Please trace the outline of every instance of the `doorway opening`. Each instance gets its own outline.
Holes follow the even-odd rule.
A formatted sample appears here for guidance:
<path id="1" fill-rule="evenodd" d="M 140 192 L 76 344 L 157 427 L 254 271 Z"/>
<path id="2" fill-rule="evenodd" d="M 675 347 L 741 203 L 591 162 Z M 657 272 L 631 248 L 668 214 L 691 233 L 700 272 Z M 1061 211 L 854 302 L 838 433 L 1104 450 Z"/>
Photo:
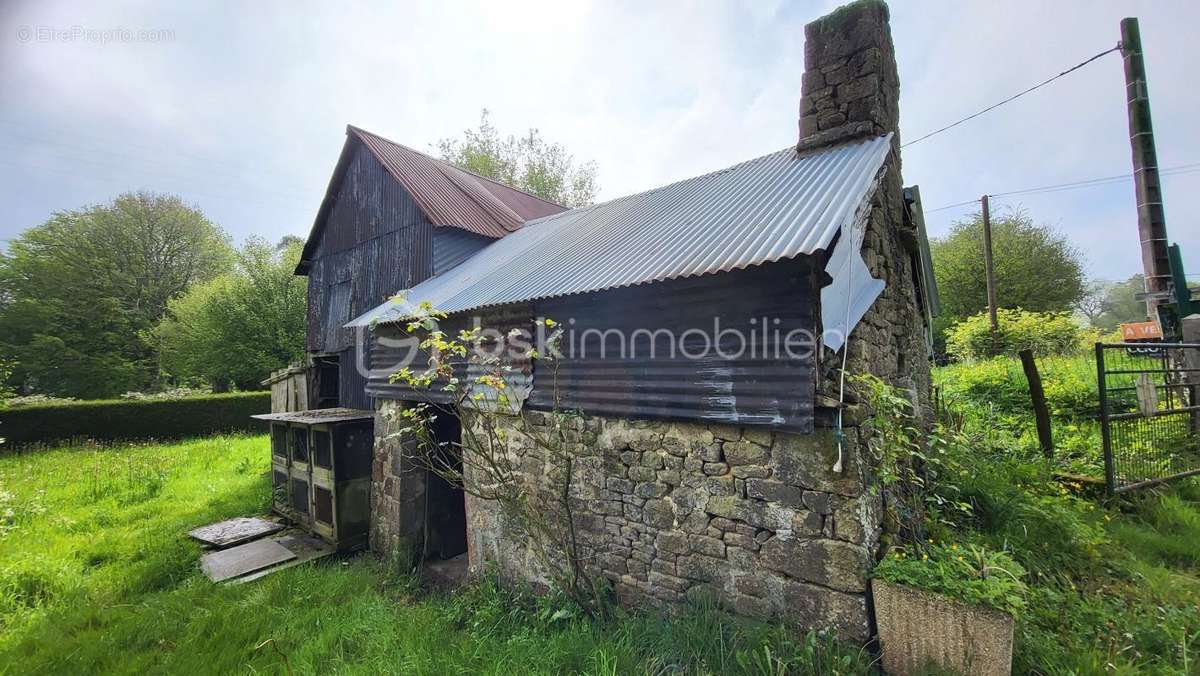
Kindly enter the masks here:
<path id="1" fill-rule="evenodd" d="M 465 566 L 465 554 L 467 550 L 467 528 L 464 490 L 432 471 L 427 470 L 424 551 L 424 559 L 446 561 L 462 557 Z M 458 472 L 462 472 L 461 441 L 461 427 L 459 419 L 451 413 L 439 411 L 433 423 L 432 435 L 438 444 L 438 450 L 434 462 L 441 466 L 448 466 Z"/>
<path id="2" fill-rule="evenodd" d="M 339 355 L 315 355 L 312 360 L 312 372 L 314 382 L 310 385 L 312 392 L 312 408 L 316 409 L 333 408 L 340 406 Z"/>

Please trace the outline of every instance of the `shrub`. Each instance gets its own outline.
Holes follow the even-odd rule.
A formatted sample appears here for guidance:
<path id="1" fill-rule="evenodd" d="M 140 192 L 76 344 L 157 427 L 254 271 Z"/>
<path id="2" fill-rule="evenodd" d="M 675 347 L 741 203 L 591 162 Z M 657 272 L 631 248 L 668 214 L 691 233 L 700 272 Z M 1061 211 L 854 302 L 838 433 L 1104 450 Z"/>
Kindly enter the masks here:
<path id="1" fill-rule="evenodd" d="M 991 409 L 1000 414 L 1030 416 L 1032 409 L 1027 382 L 1020 362 L 1010 357 L 998 357 L 994 359 L 958 364 L 938 369 L 933 376 L 950 404 Z M 1098 410 L 1097 378 L 1093 359 L 1085 354 L 1069 357 L 1052 357 L 1038 360 L 1038 366 L 1048 407 L 1053 417 L 1070 419 L 1094 417 Z"/>
<path id="2" fill-rule="evenodd" d="M 0 410 L 0 428 L 9 445 L 19 446 L 64 439 L 85 438 L 100 440 L 135 439 L 168 439 L 239 430 L 261 430 L 261 424 L 248 416 L 270 412 L 270 392 L 247 392 L 210 395 L 183 399 L 113 400 L 98 400 L 24 406 Z"/>
<path id="3" fill-rule="evenodd" d="M 122 394 L 120 398 L 126 400 L 165 400 L 182 399 L 206 395 L 212 393 L 211 389 L 207 388 L 178 387 L 158 392 L 153 392 L 149 393 L 133 391 Z"/>
<path id="4" fill-rule="evenodd" d="M 1029 312 L 1019 309 L 999 309 L 997 315 L 996 354 L 1017 355 L 1021 350 L 1030 349 L 1036 356 L 1062 355 L 1074 353 L 1080 349 L 1086 337 L 1093 337 L 1067 313 L 1047 313 Z M 985 312 L 965 319 L 950 328 L 947 337 L 947 353 L 959 359 L 982 359 L 993 355 L 989 316 Z"/>

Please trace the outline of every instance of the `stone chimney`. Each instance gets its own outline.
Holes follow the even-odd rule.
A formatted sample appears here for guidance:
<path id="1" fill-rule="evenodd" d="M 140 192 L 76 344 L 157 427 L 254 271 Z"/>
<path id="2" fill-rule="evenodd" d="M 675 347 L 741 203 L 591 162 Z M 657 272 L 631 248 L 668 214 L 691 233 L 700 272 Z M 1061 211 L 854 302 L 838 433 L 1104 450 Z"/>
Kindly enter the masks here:
<path id="1" fill-rule="evenodd" d="M 929 330 L 919 292 L 919 234 L 906 205 L 901 174 L 898 129 L 899 80 L 889 21 L 889 9 L 883 0 L 857 0 L 805 26 L 805 61 L 800 108 L 798 151 L 805 151 L 856 138 L 893 133 L 892 149 L 879 177 L 865 226 L 861 254 L 872 277 L 885 281 L 885 288 L 854 329 L 845 347 L 848 351 L 845 369 L 848 373 L 870 373 L 905 390 L 914 391 L 923 415 L 926 410 L 930 390 L 929 367 L 925 337 Z M 822 352 L 817 390 L 819 401 L 837 403 L 841 358 L 828 350 Z"/>
<path id="2" fill-rule="evenodd" d="M 898 132 L 898 110 L 899 84 L 894 49 L 890 31 L 888 6 L 881 0 L 857 0 L 807 25 L 805 31 L 805 71 L 803 75 L 799 125 L 800 150 L 821 146 L 859 136 Z"/>

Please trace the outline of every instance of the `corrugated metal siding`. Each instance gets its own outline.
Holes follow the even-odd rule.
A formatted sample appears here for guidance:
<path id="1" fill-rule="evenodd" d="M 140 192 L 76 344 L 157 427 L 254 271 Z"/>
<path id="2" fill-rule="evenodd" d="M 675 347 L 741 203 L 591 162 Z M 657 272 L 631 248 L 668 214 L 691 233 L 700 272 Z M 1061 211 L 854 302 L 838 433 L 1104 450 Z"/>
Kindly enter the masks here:
<path id="1" fill-rule="evenodd" d="M 433 275 L 442 274 L 461 263 L 469 257 L 493 242 L 493 240 L 462 230 L 453 228 L 435 228 L 433 234 Z"/>
<path id="2" fill-rule="evenodd" d="M 347 138 L 304 248 L 296 274 L 307 274 L 336 207 L 345 191 L 342 184 L 359 148 L 367 148 L 381 168 L 413 195 L 409 200 L 421 210 L 423 219 L 437 225 L 464 229 L 494 239 L 519 228 L 525 221 L 565 211 L 565 207 L 552 203 L 511 187 L 454 167 L 447 163 L 352 126 L 347 126 Z M 372 236 L 368 231 L 356 230 L 333 235 L 333 239 L 366 240 Z M 366 200 L 378 195 L 358 195 Z"/>
<path id="3" fill-rule="evenodd" d="M 466 171 L 351 125 L 348 132 L 359 138 L 413 196 L 434 224 L 462 228 L 486 237 L 499 238 L 520 228 L 526 220 L 560 212 L 565 208 Z"/>
<path id="4" fill-rule="evenodd" d="M 812 431 L 815 384 L 814 354 L 791 359 L 782 348 L 789 331 L 815 331 L 813 259 L 807 257 L 728 273 L 537 302 L 536 313 L 567 325 L 564 344 L 576 341 L 575 356 L 559 361 L 557 373 L 558 391 L 563 409 L 579 409 L 589 414 L 637 418 L 689 419 L 771 427 L 805 434 Z M 724 332 L 720 345 L 723 354 L 693 333 L 684 344 L 690 356 L 670 355 L 670 342 L 660 336 L 651 359 L 649 336 L 664 328 L 681 337 L 690 329 L 700 329 L 711 337 L 716 333 L 715 319 L 722 330 L 737 329 L 747 339 L 754 328 L 754 339 L 736 359 L 743 339 Z M 527 405 L 544 411 L 554 407 L 554 382 L 548 362 L 534 362 L 534 389 Z M 598 334 L 616 328 L 628 337 L 641 328 L 646 337 L 627 347 L 637 351 L 622 358 L 610 349 L 600 357 Z M 764 336 L 760 326 L 766 321 L 770 328 Z"/>
<path id="5" fill-rule="evenodd" d="M 367 392 L 367 376 L 360 371 L 360 364 L 364 365 L 369 363 L 369 353 L 363 353 L 361 363 L 354 347 L 339 353 L 339 403 L 342 407 L 365 410 L 371 410 L 374 404 L 373 399 Z M 368 336 L 363 335 L 364 342 Z"/>
<path id="6" fill-rule="evenodd" d="M 448 403 L 452 397 L 436 383 L 430 388 L 414 389 L 402 383 L 389 382 L 392 374 L 404 366 L 418 373 L 428 367 L 428 355 L 422 351 L 412 352 L 409 346 L 415 341 L 397 324 L 379 327 L 373 332 L 370 354 L 371 371 L 366 389 L 371 397 L 442 403 Z M 439 323 L 439 329 L 452 337 L 460 331 L 477 325 L 494 330 L 505 336 L 514 327 L 532 332 L 533 308 L 528 305 L 511 305 L 500 308 L 494 308 L 473 316 L 462 315 L 448 318 Z M 520 356 L 507 362 L 512 368 L 503 375 L 510 397 L 524 399 L 532 386 L 532 368 L 528 359 Z M 466 359 L 454 362 L 456 376 L 464 383 L 470 383 L 484 371 L 475 366 L 468 366 Z"/>
<path id="7" fill-rule="evenodd" d="M 815 384 L 814 354 L 790 359 L 781 344 L 794 329 L 814 332 L 815 283 L 813 259 L 806 257 L 733 272 L 548 300 L 533 305 L 492 308 L 481 313 L 481 325 L 505 331 L 513 326 L 530 327 L 532 318 L 551 317 L 566 327 L 563 343 L 568 356 L 558 362 L 557 371 L 547 362 L 534 362 L 533 387 L 527 406 L 540 410 L 553 409 L 556 383 L 562 409 L 579 409 L 591 415 L 714 421 L 730 424 L 762 425 L 794 432 L 812 431 Z M 753 350 L 729 360 L 713 348 L 702 354 L 703 340 L 692 339 L 685 343 L 690 359 L 677 352 L 672 359 L 669 342 L 660 333 L 652 358 L 648 336 L 664 328 L 679 337 L 692 328 L 714 335 L 716 317 L 721 329 L 739 329 L 747 333 L 765 322 L 771 327 L 765 335 L 756 329 Z M 369 393 L 375 397 L 445 403 L 449 398 L 437 390 L 419 391 L 386 381 L 403 351 L 374 346 Z M 629 336 L 639 329 L 647 332 L 631 347 L 638 351 L 621 356 L 615 343 L 609 343 L 603 357 L 599 351 L 598 333 L 612 329 Z M 474 321 L 465 312 L 442 322 L 441 329 L 451 333 Z M 741 342 L 727 333 L 721 349 L 729 356 Z M 375 329 L 382 337 L 401 335 L 397 324 Z M 524 368 L 516 369 L 510 387 L 519 387 Z M 410 368 L 423 368 L 420 360 Z"/>
<path id="8" fill-rule="evenodd" d="M 837 232 L 854 221 L 856 210 L 869 199 L 891 146 L 889 134 L 798 154 L 791 148 L 706 175 L 585 209 L 579 209 L 533 221 L 520 230 L 496 242 L 445 275 L 435 277 L 410 290 L 409 302 L 427 301 L 448 313 L 732 270 L 811 253 L 826 247 Z M 404 306 L 393 304 L 376 308 L 353 321 L 359 326 L 404 316 Z"/>
<path id="9" fill-rule="evenodd" d="M 353 345 L 353 332 L 341 328 L 347 321 L 386 300 L 398 290 L 412 286 L 432 275 L 432 236 L 434 228 L 404 189 L 366 149 L 360 146 L 350 159 L 326 227 L 313 248 L 314 258 L 309 265 L 308 350 L 316 352 L 340 352 Z"/>

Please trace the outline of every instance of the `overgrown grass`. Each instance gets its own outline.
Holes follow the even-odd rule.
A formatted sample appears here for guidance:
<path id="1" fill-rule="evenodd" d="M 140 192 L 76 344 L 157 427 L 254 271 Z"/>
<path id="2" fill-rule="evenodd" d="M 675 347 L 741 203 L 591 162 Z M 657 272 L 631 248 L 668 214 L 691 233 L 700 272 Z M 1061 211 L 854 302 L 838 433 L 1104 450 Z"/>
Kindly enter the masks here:
<path id="1" fill-rule="evenodd" d="M 369 556 L 299 566 L 246 585 L 213 586 L 197 572 L 198 547 L 185 536 L 187 529 L 224 518 L 262 511 L 269 500 L 267 438 L 223 436 L 169 445 L 70 447 L 0 459 L 0 673 L 594 673 L 867 673 L 870 659 L 865 650 L 781 626 L 738 620 L 709 607 L 667 620 L 653 614 L 624 614 L 603 624 L 579 616 L 555 597 L 540 597 L 486 583 L 455 596 L 412 597 L 412 582 Z"/>
<path id="2" fill-rule="evenodd" d="M 0 457 L 0 673 L 379 673 L 866 673 L 871 661 L 863 650 L 781 626 L 739 620 L 707 607 L 667 620 L 653 614 L 624 614 L 606 624 L 584 619 L 559 600 L 487 584 L 453 596 L 414 597 L 412 583 L 369 556 L 306 564 L 244 586 L 214 586 L 197 573 L 198 547 L 185 536 L 187 529 L 221 519 L 266 510 L 269 498 L 266 437 L 220 436 L 167 445 L 75 446 Z M 1029 596 L 1017 619 L 1016 674 L 1200 673 L 1200 481 L 1193 480 L 1108 501 L 1088 487 L 1055 479 L 1056 465 L 1017 437 L 987 428 L 995 411 L 967 410 L 963 427 L 971 442 L 959 462 L 967 470 L 950 482 L 954 496 L 972 505 L 969 515 L 933 530 L 938 542 L 982 545 L 1007 552 L 1028 571 Z"/>
<path id="3" fill-rule="evenodd" d="M 1007 551 L 1029 571 L 1027 606 L 1018 614 L 1014 673 L 1064 674 L 1141 673 L 1183 674 L 1200 673 L 1200 481 L 1193 479 L 1108 500 L 1098 488 L 1062 478 L 1061 470 L 1098 475 L 1103 464 L 1097 423 L 1090 418 L 1095 399 L 1095 372 L 1089 355 L 1039 360 L 1053 415 L 1057 458 L 1043 459 L 1033 434 L 1025 379 L 1018 360 L 1003 358 L 937 369 L 935 377 L 968 440 L 959 463 L 968 471 L 946 483 L 950 496 L 970 503 L 969 516 L 935 533 L 940 542 L 976 543 Z"/>
<path id="4" fill-rule="evenodd" d="M 934 380 L 946 405 L 962 414 L 969 425 L 993 445 L 1022 448 L 1023 454 L 1031 454 L 1039 448 L 1027 383 L 1020 361 L 1011 357 L 998 357 L 992 359 L 959 363 L 935 369 Z M 1103 477 L 1100 428 L 1097 420 L 1099 405 L 1095 360 L 1091 354 L 1081 353 L 1076 355 L 1044 357 L 1037 360 L 1052 421 L 1052 428 L 1058 466 L 1065 471 Z"/>

